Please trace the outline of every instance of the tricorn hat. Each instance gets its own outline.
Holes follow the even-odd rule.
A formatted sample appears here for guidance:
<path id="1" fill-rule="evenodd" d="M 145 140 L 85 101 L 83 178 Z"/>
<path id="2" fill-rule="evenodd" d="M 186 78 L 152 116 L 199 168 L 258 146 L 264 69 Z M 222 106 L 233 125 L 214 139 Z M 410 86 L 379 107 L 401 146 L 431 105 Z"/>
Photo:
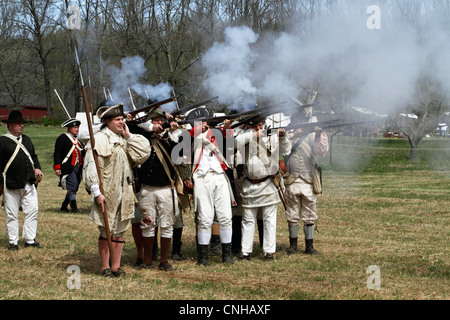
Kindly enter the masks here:
<path id="1" fill-rule="evenodd" d="M 207 117 L 209 116 L 209 112 L 204 105 L 190 111 L 189 112 L 186 116 L 186 120 L 201 119 L 199 118 Z"/>
<path id="2" fill-rule="evenodd" d="M 26 122 L 23 117 L 22 113 L 21 112 L 17 110 L 12 110 L 9 115 L 7 120 L 5 121 L 8 123 L 22 123 Z"/>
<path id="3" fill-rule="evenodd" d="M 81 121 L 75 118 L 72 118 L 67 120 L 60 126 L 63 127 L 68 127 L 79 126 L 81 125 Z"/>
<path id="4" fill-rule="evenodd" d="M 147 115 L 147 119 L 151 119 L 159 117 L 164 117 L 165 119 L 166 115 L 165 111 L 159 108 L 156 108 L 153 112 Z"/>
<path id="5" fill-rule="evenodd" d="M 123 103 L 120 103 L 115 105 L 109 106 L 101 106 L 97 111 L 97 115 L 100 120 L 102 120 L 119 116 L 125 116 L 123 110 Z"/>

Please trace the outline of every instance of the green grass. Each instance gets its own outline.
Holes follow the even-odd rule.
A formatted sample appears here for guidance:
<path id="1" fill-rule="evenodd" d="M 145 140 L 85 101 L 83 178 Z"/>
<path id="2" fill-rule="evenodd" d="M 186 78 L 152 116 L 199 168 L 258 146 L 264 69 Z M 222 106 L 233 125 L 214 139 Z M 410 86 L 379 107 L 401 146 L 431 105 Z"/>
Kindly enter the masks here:
<path id="1" fill-rule="evenodd" d="M 420 143 L 415 161 L 408 161 L 409 146 L 406 140 L 395 139 L 335 137 L 333 141 L 333 165 L 329 160 L 329 155 L 318 160 L 323 168 L 324 193 L 318 199 L 318 230 L 315 234 L 315 246 L 321 254 L 317 256 L 296 255 L 287 257 L 288 231 L 283 209 L 279 208 L 277 230 L 277 253 L 273 262 L 267 263 L 263 259 L 256 237 L 252 261 L 235 261 L 234 265 L 222 265 L 220 257 L 211 257 L 211 268 L 196 266 L 195 229 L 193 211 L 185 212 L 182 250 L 185 260 L 171 263 L 177 268 L 173 273 L 154 270 L 134 270 L 133 265 L 136 253 L 131 232 L 126 233 L 122 265 L 127 274 L 124 278 L 106 279 L 99 275 L 100 266 L 97 249 L 98 230 L 88 217 L 92 201 L 81 185 L 78 199 L 82 215 L 60 214 L 58 210 L 65 192 L 57 186 L 57 178 L 52 169 L 54 141 L 65 130 L 58 127 L 25 126 L 25 132 L 34 142 L 45 176 L 38 188 L 40 212 L 38 231 L 38 239 L 45 248 L 37 250 L 21 248 L 17 253 L 7 252 L 7 237 L 5 223 L 0 224 L 0 298 L 7 300 L 95 300 L 103 299 L 144 300 L 160 299 L 179 300 L 332 300 L 340 299 L 362 300 L 445 300 L 449 299 L 450 279 L 450 230 L 449 226 L 450 188 L 450 139 L 430 138 Z M 377 265 L 381 272 L 381 290 L 367 289 L 367 267 Z M 71 264 L 81 268 L 81 289 L 69 289 L 67 269 Z M 299 250 L 304 249 L 303 240 L 299 240 Z M 0 133 L 7 131 L 3 125 Z"/>

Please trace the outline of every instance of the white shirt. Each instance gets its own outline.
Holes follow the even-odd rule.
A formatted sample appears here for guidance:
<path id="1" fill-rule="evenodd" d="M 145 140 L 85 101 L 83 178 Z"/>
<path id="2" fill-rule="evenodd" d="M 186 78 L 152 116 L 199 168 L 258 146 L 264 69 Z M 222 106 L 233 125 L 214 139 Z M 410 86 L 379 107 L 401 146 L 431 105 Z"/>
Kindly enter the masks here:
<path id="1" fill-rule="evenodd" d="M 199 165 L 196 171 L 195 172 L 198 177 L 206 175 L 209 172 L 222 173 L 223 171 L 222 167 L 219 161 L 214 153 L 208 147 L 204 145 L 203 147 L 202 154 Z"/>

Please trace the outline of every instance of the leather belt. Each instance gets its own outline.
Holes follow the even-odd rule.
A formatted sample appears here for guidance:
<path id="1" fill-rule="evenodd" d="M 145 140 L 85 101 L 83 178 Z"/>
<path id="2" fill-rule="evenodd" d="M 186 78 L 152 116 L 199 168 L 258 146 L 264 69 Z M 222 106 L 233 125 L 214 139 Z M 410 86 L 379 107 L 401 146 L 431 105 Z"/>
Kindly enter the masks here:
<path id="1" fill-rule="evenodd" d="M 262 183 L 263 182 L 270 178 L 270 176 L 267 176 L 267 177 L 260 179 L 251 179 L 247 177 L 245 178 L 254 184 Z"/>

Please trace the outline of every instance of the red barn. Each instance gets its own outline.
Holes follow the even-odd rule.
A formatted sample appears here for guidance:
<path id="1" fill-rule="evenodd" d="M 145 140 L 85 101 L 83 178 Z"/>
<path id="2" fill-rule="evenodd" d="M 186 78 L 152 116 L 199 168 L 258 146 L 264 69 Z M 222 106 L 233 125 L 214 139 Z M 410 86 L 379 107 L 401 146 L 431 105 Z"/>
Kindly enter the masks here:
<path id="1" fill-rule="evenodd" d="M 25 120 L 35 122 L 42 122 L 43 117 L 45 117 L 47 113 L 47 107 L 43 106 L 28 106 L 24 105 L 20 110 L 22 113 Z M 11 111 L 12 110 L 2 107 L 0 107 L 0 120 L 7 120 L 8 116 Z M 53 107 L 51 110 L 51 118 L 53 118 Z"/>

